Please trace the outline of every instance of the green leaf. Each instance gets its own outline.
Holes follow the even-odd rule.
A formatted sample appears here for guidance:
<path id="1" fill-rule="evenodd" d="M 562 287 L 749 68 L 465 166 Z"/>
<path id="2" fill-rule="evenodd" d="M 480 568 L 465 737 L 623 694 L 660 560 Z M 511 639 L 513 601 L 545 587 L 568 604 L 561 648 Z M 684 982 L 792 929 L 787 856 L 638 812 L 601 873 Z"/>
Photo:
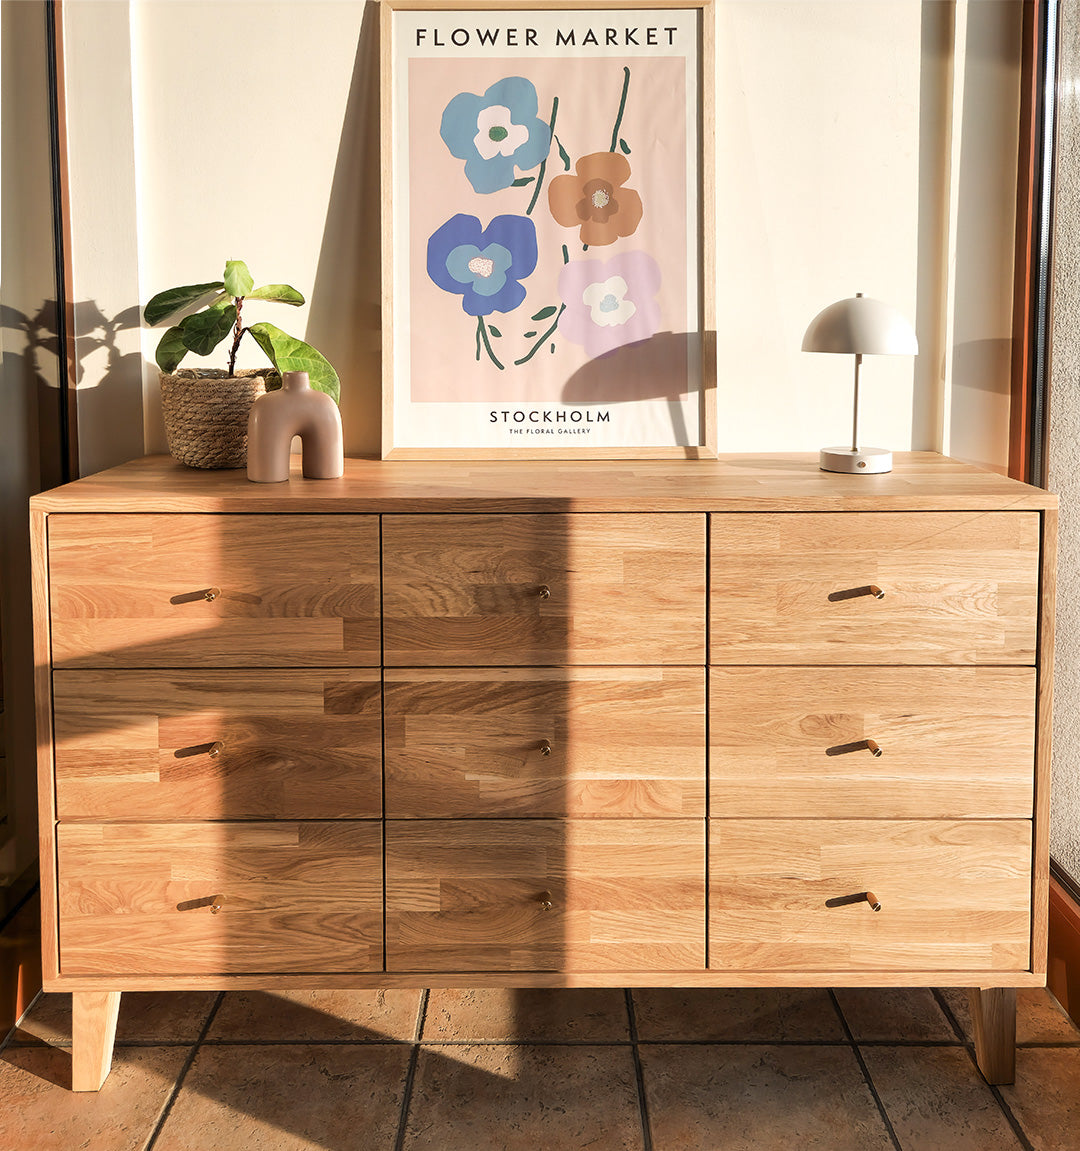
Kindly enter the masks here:
<path id="1" fill-rule="evenodd" d="M 248 329 L 279 372 L 296 371 L 308 371 L 311 386 L 328 394 L 337 403 L 340 397 L 340 382 L 334 369 L 320 353 L 309 345 L 288 335 L 273 325 L 261 321 Z"/>
<path id="2" fill-rule="evenodd" d="M 521 177 L 513 181 L 510 187 L 522 187 L 534 181 L 535 177 L 529 176 L 527 177 Z"/>
<path id="3" fill-rule="evenodd" d="M 203 356 L 207 355 L 230 333 L 236 320 L 237 311 L 234 305 L 230 304 L 223 308 L 215 307 L 186 317 L 179 326 L 184 347 L 191 351 Z"/>
<path id="4" fill-rule="evenodd" d="M 216 282 L 178 287 L 158 293 L 149 300 L 144 309 L 144 317 L 147 323 L 153 326 L 182 309 L 193 305 L 211 292 L 219 290 L 225 286 L 221 280 Z"/>
<path id="5" fill-rule="evenodd" d="M 547 306 L 531 317 L 532 320 L 538 322 L 548 318 L 555 314 L 556 310 L 557 310 L 555 306 Z"/>
<path id="6" fill-rule="evenodd" d="M 620 148 L 624 154 L 628 155 L 632 152 L 630 148 L 625 141 L 621 136 L 618 142 Z"/>
<path id="7" fill-rule="evenodd" d="M 571 164 L 571 160 L 569 155 L 562 144 L 560 140 L 556 137 L 559 155 L 564 165 L 564 170 L 569 171 Z"/>
<path id="8" fill-rule="evenodd" d="M 299 306 L 305 303 L 304 297 L 300 292 L 288 285 L 279 284 L 263 286 L 248 292 L 246 298 L 276 302 Z"/>
<path id="9" fill-rule="evenodd" d="M 232 297 L 244 297 L 254 288 L 254 281 L 245 263 L 239 260 L 228 260 L 225 265 L 224 280 L 225 289 Z"/>
<path id="10" fill-rule="evenodd" d="M 525 332 L 523 338 L 528 339 L 536 336 L 537 332 L 534 330 L 530 330 L 532 331 Z"/>
<path id="11" fill-rule="evenodd" d="M 155 359 L 161 371 L 165 373 L 170 373 L 174 371 L 186 355 L 188 350 L 182 339 L 182 329 L 175 325 L 166 331 L 159 342 L 155 354 Z"/>
<path id="12" fill-rule="evenodd" d="M 493 337 L 501 338 L 502 334 L 500 330 L 493 325 L 489 323 L 488 326 L 488 330 Z"/>

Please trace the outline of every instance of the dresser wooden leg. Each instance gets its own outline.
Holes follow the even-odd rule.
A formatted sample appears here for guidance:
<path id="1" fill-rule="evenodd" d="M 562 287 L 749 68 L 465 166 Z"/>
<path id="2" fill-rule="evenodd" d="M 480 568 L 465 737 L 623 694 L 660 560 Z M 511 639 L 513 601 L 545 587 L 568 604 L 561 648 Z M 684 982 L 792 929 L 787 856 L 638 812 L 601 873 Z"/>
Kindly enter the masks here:
<path id="1" fill-rule="evenodd" d="M 976 1057 L 979 1068 L 989 1084 L 1012 1084 L 1015 1078 L 1016 1012 L 1016 988 L 994 988 L 986 989 L 972 988 L 969 993 Z"/>
<path id="2" fill-rule="evenodd" d="M 72 1090 L 77 1091 L 99 1091 L 110 1071 L 121 992 L 74 992 L 73 1000 Z"/>

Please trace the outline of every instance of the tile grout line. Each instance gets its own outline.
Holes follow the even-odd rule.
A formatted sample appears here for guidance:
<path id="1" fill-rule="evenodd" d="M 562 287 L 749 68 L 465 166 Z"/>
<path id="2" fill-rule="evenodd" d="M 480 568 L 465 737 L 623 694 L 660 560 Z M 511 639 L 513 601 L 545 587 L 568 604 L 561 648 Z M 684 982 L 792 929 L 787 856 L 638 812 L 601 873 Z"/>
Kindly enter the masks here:
<path id="1" fill-rule="evenodd" d="M 406 1135 L 411 1099 L 426 1019 L 430 990 L 426 988 L 421 990 L 413 1042 L 408 1063 L 399 1116 L 399 1121 L 394 1143 L 394 1151 L 402 1151 Z"/>
<path id="2" fill-rule="evenodd" d="M 987 1083 L 988 1088 L 1003 1115 L 1024 1151 L 1034 1151 L 1034 1147 L 1001 1092 L 998 1086 Z M 933 988 L 933 995 L 957 1036 L 963 1041 L 964 1048 L 978 1076 L 986 1082 L 978 1065 L 973 1042 L 969 1042 L 952 1010 L 938 988 Z"/>
<path id="3" fill-rule="evenodd" d="M 224 999 L 226 993 L 223 991 L 218 994 L 190 1051 L 159 1114 L 158 1119 L 142 1151 L 151 1151 L 159 1136 L 170 1114 L 188 1073 Z"/>
<path id="4" fill-rule="evenodd" d="M 840 1005 L 834 989 L 828 988 L 828 994 L 833 1003 L 837 1015 L 862 1074 L 867 1087 L 870 1092 L 895 1151 L 904 1151 L 861 1052 Z"/>
<path id="5" fill-rule="evenodd" d="M 631 988 L 625 988 L 624 992 L 628 1021 L 630 1044 L 635 1071 L 639 1111 L 643 1137 L 643 1151 L 653 1151 L 653 1145 L 644 1080 L 644 1074 L 640 1056 L 639 1039 L 632 993 Z"/>

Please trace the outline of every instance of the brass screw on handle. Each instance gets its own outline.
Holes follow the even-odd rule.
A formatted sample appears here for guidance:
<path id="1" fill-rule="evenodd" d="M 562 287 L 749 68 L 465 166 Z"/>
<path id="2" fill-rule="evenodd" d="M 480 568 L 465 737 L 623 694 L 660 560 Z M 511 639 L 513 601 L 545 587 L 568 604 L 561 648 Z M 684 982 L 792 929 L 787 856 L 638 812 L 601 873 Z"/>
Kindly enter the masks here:
<path id="1" fill-rule="evenodd" d="M 874 757 L 880 757 L 882 754 L 882 750 L 878 744 L 872 739 L 866 739 L 865 744 L 866 748 L 871 752 Z"/>
<path id="2" fill-rule="evenodd" d="M 214 741 L 207 750 L 208 757 L 216 758 L 221 754 L 224 749 L 224 744 L 220 741 Z"/>
<path id="3" fill-rule="evenodd" d="M 538 597 L 542 600 L 546 600 L 550 598 L 551 592 L 549 586 L 545 584 L 541 584 L 538 589 Z"/>
<path id="4" fill-rule="evenodd" d="M 539 894 L 538 901 L 541 910 L 548 911 L 553 908 L 553 904 L 550 891 L 544 891 Z"/>
<path id="5" fill-rule="evenodd" d="M 204 591 L 204 596 L 206 600 L 211 602 L 218 598 L 221 594 L 221 589 L 217 587 L 210 587 Z"/>
<path id="6" fill-rule="evenodd" d="M 876 912 L 880 911 L 882 906 L 873 892 L 867 891 L 865 894 L 865 898 L 873 911 Z"/>
<path id="7" fill-rule="evenodd" d="M 213 902 L 210 906 L 210 912 L 215 915 L 221 911 L 224 898 L 223 894 L 220 894 L 213 897 Z"/>
<path id="8" fill-rule="evenodd" d="M 552 751 L 552 745 L 550 741 L 546 739 L 540 741 L 538 746 L 541 755 L 547 757 L 551 755 Z"/>
<path id="9" fill-rule="evenodd" d="M 879 600 L 885 598 L 885 592 L 880 588 L 875 585 L 869 585 L 870 594 Z"/>

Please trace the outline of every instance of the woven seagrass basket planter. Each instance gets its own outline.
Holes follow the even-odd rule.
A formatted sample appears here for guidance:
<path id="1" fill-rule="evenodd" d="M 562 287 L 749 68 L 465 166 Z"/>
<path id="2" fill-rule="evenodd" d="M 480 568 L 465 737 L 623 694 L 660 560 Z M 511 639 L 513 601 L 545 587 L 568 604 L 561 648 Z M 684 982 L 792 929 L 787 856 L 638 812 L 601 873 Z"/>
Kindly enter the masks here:
<path id="1" fill-rule="evenodd" d="M 193 468 L 243 468 L 247 461 L 247 427 L 250 408 L 255 399 L 266 391 L 280 387 L 280 377 L 272 370 L 246 369 L 231 376 L 223 369 L 180 369 L 175 372 L 161 375 L 161 399 L 166 435 L 170 453 L 179 462 Z"/>

